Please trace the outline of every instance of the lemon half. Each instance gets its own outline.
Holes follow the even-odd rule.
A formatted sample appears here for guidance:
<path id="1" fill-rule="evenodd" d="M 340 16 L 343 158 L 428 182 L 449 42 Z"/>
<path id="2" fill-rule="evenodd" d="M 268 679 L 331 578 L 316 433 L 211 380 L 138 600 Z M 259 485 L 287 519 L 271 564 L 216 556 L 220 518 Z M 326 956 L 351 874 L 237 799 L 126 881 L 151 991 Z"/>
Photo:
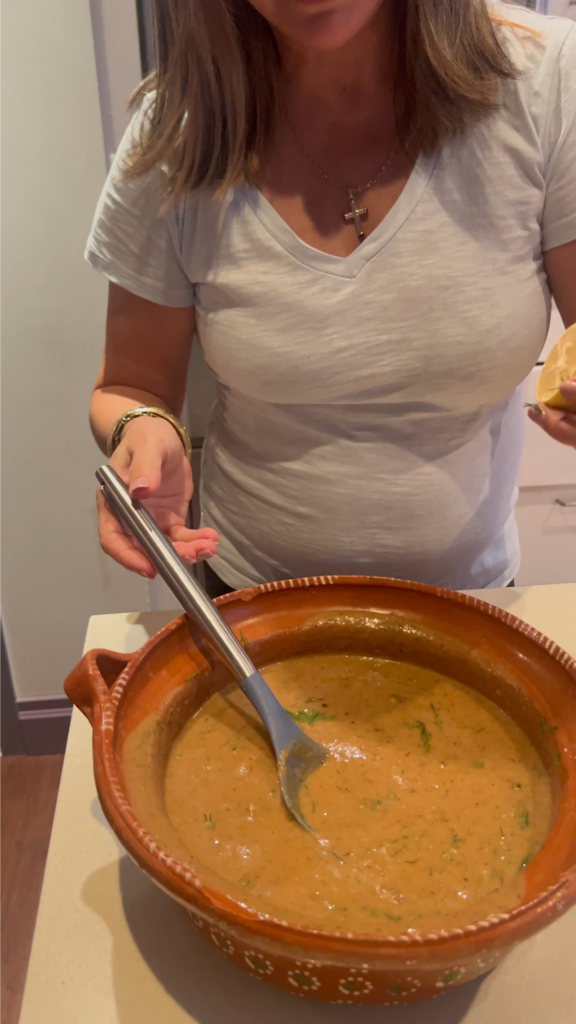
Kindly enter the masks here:
<path id="1" fill-rule="evenodd" d="M 559 391 L 559 385 L 576 376 L 576 323 L 565 331 L 549 353 L 542 368 L 536 387 L 536 402 L 564 411 L 576 413 L 576 404 L 563 398 Z"/>

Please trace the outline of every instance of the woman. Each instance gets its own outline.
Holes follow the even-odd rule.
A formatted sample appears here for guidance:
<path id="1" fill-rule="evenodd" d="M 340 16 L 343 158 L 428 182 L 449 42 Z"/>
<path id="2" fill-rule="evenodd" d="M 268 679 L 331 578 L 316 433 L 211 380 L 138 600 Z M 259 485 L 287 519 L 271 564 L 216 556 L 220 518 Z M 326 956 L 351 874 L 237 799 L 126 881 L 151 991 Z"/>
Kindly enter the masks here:
<path id="1" fill-rule="evenodd" d="M 389 575 L 458 588 L 509 585 L 520 562 L 513 508 L 524 421 L 520 385 L 535 363 L 547 333 L 551 292 L 566 324 L 576 322 L 576 25 L 474 0 L 157 0 L 158 71 L 138 92 L 136 113 L 101 198 L 86 257 L 111 280 L 105 354 L 91 404 L 91 428 L 104 451 L 111 435 L 112 464 L 149 508 L 185 559 L 211 558 L 211 594 L 274 579 L 331 573 Z M 153 415 L 123 416 L 138 406 L 180 415 L 191 343 L 195 330 L 216 379 L 217 400 L 208 427 L 203 458 L 201 531 L 184 526 L 193 482 L 178 422 Z M 154 569 L 99 501 L 102 548 L 127 568 L 151 577 Z M 576 446 L 576 417 L 546 410 L 535 420 L 558 442 Z"/>

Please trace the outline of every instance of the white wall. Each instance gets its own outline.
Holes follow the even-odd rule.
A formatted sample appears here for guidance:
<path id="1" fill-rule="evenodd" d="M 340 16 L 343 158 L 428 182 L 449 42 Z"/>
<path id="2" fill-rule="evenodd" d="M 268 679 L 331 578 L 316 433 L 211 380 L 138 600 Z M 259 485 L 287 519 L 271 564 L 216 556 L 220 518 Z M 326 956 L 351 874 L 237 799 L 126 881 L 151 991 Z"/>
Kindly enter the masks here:
<path id="1" fill-rule="evenodd" d="M 576 0 L 547 0 L 546 14 L 565 17 L 576 20 Z"/>
<path id="2" fill-rule="evenodd" d="M 88 617 L 93 613 L 147 608 L 146 582 L 119 569 L 100 552 L 96 536 L 93 472 L 102 459 L 91 438 L 87 423 L 88 400 L 103 342 L 106 284 L 83 263 L 82 253 L 105 168 L 89 0 L 2 0 L 3 147 L 2 457 L 3 511 L 2 617 L 17 696 L 59 693 L 64 676 L 80 656 Z"/>
<path id="3" fill-rule="evenodd" d="M 90 0 L 92 27 L 106 160 L 108 166 L 128 124 L 127 99 L 141 78 L 141 71 L 136 8 L 136 0 Z"/>

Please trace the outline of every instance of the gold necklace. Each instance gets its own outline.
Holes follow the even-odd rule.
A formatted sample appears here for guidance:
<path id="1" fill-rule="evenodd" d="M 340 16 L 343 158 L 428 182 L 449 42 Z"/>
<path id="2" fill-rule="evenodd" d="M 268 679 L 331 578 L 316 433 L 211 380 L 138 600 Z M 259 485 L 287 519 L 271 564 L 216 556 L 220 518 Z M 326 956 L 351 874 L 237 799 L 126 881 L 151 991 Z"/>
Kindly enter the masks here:
<path id="1" fill-rule="evenodd" d="M 364 241 L 365 235 L 363 230 L 362 219 L 367 217 L 369 211 L 366 206 L 359 208 L 356 204 L 356 196 L 366 191 L 378 182 L 397 154 L 399 147 L 399 143 L 394 147 L 375 177 L 361 186 L 355 187 L 347 187 L 336 181 L 321 168 L 305 145 L 294 122 L 285 109 L 284 114 L 290 126 L 299 147 L 315 170 L 327 181 L 339 189 L 347 192 L 350 210 L 343 214 L 345 222 L 354 224 L 360 242 Z"/>

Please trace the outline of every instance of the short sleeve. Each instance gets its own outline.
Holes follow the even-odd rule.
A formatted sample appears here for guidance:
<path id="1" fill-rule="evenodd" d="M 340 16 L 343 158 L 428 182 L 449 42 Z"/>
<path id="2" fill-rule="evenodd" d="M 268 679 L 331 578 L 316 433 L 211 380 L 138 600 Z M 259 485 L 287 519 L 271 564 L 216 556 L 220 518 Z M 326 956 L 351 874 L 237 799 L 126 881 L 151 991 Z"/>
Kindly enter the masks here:
<path id="1" fill-rule="evenodd" d="M 98 203 L 85 254 L 87 262 L 112 282 L 141 297 L 162 305 L 180 307 L 193 305 L 195 301 L 195 290 L 182 265 L 176 209 L 172 206 L 166 208 L 165 197 L 162 192 L 162 168 L 135 179 L 125 177 L 123 171 L 128 153 L 146 115 L 147 105 L 145 101 L 130 123 L 119 148 Z"/>
<path id="2" fill-rule="evenodd" d="M 576 239 L 576 25 L 571 25 L 559 53 L 548 111 L 548 157 L 542 229 L 544 251 L 564 244 Z"/>

